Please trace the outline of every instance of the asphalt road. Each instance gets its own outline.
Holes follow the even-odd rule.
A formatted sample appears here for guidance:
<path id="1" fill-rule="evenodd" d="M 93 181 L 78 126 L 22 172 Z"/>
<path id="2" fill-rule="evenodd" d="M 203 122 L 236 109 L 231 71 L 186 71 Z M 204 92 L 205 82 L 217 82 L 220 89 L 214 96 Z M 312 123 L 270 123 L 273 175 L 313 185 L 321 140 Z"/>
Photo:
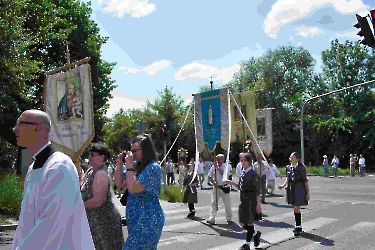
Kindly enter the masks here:
<path id="1" fill-rule="evenodd" d="M 261 243 L 258 249 L 354 249 L 358 250 L 365 249 L 375 249 L 375 176 L 371 175 L 366 177 L 353 177 L 345 176 L 341 178 L 328 178 L 313 176 L 309 176 L 310 193 L 311 199 L 309 205 L 302 209 L 302 224 L 305 232 L 298 238 L 293 236 L 294 219 L 293 208 L 285 203 L 285 190 L 275 192 L 283 197 L 267 197 L 267 204 L 262 205 L 262 211 L 264 215 L 264 220 L 255 224 L 256 229 L 262 232 Z M 235 224 L 231 226 L 226 225 L 225 214 L 222 201 L 219 201 L 219 211 L 216 221 L 217 225 L 211 227 L 203 223 L 209 217 L 211 197 L 211 190 L 198 190 L 198 201 L 196 218 L 192 219 L 185 218 L 188 212 L 187 204 L 161 202 L 166 217 L 166 221 L 160 241 L 158 246 L 160 250 L 167 249 L 205 249 L 237 249 L 245 242 L 246 234 L 238 225 L 238 207 L 239 201 L 238 192 L 231 193 L 233 215 Z M 3 239 L 11 239 L 14 230 L 4 231 Z M 0 244 L 0 250 L 10 249 L 10 244 Z M 124 208 L 115 200 L 123 215 L 125 211 Z M 277 184 L 281 184 L 285 179 L 277 178 Z M 125 226 L 123 230 L 126 239 L 127 231 Z M 250 249 L 254 249 L 253 242 Z"/>

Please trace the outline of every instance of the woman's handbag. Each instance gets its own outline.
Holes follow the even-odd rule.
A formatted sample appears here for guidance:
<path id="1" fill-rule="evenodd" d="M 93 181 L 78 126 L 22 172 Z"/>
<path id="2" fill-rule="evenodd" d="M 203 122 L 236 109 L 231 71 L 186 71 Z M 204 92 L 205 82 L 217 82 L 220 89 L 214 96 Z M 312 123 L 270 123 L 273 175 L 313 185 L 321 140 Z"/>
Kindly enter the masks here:
<path id="1" fill-rule="evenodd" d="M 128 189 L 126 189 L 120 200 L 120 203 L 124 206 L 126 206 L 128 197 Z"/>

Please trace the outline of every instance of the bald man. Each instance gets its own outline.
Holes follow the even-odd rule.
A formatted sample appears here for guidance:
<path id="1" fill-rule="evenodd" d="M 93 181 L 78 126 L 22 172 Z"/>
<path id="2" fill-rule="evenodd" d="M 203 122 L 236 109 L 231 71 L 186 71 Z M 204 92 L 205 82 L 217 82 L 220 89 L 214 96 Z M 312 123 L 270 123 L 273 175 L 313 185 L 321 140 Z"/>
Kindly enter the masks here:
<path id="1" fill-rule="evenodd" d="M 66 249 L 95 249 L 93 243 L 89 226 L 80 190 L 77 170 L 70 157 L 60 152 L 56 152 L 51 146 L 49 139 L 49 134 L 51 126 L 51 119 L 45 112 L 38 110 L 27 110 L 20 115 L 13 129 L 15 133 L 18 146 L 25 147 L 29 150 L 34 161 L 30 166 L 26 175 L 20 213 L 18 226 L 13 241 L 11 250 L 32 249 L 43 249 L 47 250 Z"/>

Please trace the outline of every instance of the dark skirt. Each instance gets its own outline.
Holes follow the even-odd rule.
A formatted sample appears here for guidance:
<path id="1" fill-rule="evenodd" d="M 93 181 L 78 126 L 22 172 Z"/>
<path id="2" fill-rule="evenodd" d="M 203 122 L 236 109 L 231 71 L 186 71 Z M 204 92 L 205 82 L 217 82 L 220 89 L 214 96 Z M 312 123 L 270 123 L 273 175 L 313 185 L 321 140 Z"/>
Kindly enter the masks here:
<path id="1" fill-rule="evenodd" d="M 286 200 L 288 204 L 295 206 L 301 206 L 308 205 L 308 201 L 306 199 L 306 193 L 305 184 L 300 182 L 298 183 L 290 182 L 289 180 L 288 185 L 286 191 Z"/>
<path id="2" fill-rule="evenodd" d="M 186 187 L 186 189 L 184 193 L 183 202 L 184 203 L 198 203 L 197 192 L 196 186 L 192 186 L 194 187 L 189 188 L 191 187 Z M 192 194 L 191 189 L 193 189 L 193 193 Z"/>
<path id="3" fill-rule="evenodd" d="M 238 212 L 239 214 L 239 222 L 243 224 L 253 224 L 255 220 L 256 221 L 261 219 L 258 218 L 262 216 L 261 215 L 256 213 L 257 197 L 255 192 L 247 192 L 249 193 L 241 194 L 240 197 L 240 203 Z"/>

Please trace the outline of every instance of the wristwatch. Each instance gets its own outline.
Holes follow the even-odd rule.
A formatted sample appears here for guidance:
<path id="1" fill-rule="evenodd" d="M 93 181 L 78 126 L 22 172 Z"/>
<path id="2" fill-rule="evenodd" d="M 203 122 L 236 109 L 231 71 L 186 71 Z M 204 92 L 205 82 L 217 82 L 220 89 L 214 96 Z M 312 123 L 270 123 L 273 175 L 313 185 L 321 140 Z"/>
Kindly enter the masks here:
<path id="1" fill-rule="evenodd" d="M 129 168 L 127 169 L 126 170 L 126 171 L 133 172 L 135 172 L 135 169 L 133 168 Z"/>

